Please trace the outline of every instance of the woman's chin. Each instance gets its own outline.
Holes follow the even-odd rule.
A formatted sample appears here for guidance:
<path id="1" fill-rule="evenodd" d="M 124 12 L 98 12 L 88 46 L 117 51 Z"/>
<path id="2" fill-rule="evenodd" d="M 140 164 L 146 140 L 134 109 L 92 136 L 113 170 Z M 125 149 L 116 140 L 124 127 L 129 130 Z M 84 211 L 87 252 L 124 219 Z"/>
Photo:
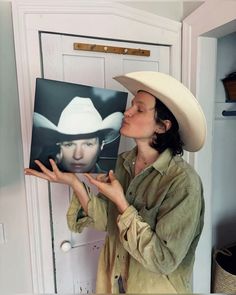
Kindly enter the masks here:
<path id="1" fill-rule="evenodd" d="M 120 134 L 123 136 L 131 138 L 135 137 L 134 136 L 134 135 L 129 132 L 128 131 L 128 130 L 124 128 L 125 129 L 121 128 L 120 130 Z"/>
<path id="2" fill-rule="evenodd" d="M 124 136 L 128 136 L 128 132 L 126 127 L 124 126 L 122 126 L 120 130 L 120 134 Z"/>

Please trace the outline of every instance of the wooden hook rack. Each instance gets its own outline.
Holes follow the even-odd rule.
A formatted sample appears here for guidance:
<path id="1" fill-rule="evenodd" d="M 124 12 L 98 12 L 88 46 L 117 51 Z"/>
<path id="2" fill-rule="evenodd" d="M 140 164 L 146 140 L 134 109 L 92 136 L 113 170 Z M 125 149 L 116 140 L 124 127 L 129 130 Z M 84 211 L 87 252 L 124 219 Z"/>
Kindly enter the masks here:
<path id="1" fill-rule="evenodd" d="M 140 49 L 131 48 L 123 47 L 119 47 L 104 45 L 91 44 L 83 43 L 74 43 L 73 46 L 74 50 L 90 51 L 99 52 L 109 53 L 120 54 L 130 55 L 143 56 L 150 56 L 150 50 Z"/>

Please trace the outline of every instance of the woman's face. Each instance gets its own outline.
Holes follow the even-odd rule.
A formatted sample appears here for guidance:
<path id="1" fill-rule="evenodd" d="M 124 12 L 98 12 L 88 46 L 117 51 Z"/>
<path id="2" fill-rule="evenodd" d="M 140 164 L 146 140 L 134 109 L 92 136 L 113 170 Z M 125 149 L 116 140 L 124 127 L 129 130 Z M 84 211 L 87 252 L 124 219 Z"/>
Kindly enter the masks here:
<path id="1" fill-rule="evenodd" d="M 154 117 L 155 113 L 155 97 L 150 94 L 146 92 L 141 91 L 136 94 L 131 103 L 131 107 L 126 110 L 124 114 L 124 117 L 120 131 L 122 135 L 136 139 L 146 139 L 151 140 L 154 133 L 159 127 L 156 122 Z"/>
<path id="2" fill-rule="evenodd" d="M 60 143 L 61 151 L 60 157 L 61 159 L 60 163 L 66 171 L 70 171 L 76 173 L 81 173 L 92 172 L 93 169 L 97 161 L 101 148 L 98 137 L 94 137 L 96 138 L 74 140 L 66 142 L 67 141 Z"/>

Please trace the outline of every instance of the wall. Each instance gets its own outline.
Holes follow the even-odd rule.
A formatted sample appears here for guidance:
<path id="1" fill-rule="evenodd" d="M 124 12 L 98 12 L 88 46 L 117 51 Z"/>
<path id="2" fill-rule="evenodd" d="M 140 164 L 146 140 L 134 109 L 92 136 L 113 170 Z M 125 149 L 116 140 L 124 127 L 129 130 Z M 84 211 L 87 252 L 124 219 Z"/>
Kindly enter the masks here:
<path id="1" fill-rule="evenodd" d="M 235 230 L 236 226 L 236 217 L 235 213 L 236 209 L 236 191 L 235 186 L 236 164 L 236 155 L 235 151 L 236 143 L 236 138 L 235 134 L 236 130 L 236 117 L 227 117 L 217 116 L 214 122 L 213 151 L 213 193 L 212 202 L 213 208 L 212 212 L 213 222 L 213 247 L 220 247 L 236 241 L 236 234 Z M 236 54 L 235 50 L 236 46 L 236 32 L 218 39 L 217 52 L 216 91 L 216 104 L 224 103 L 226 98 L 222 80 L 225 76 L 234 71 L 236 71 Z M 225 108 L 229 108 L 227 104 L 224 104 Z M 236 110 L 236 105 L 232 107 Z"/>
<path id="2" fill-rule="evenodd" d="M 26 213 L 27 215 L 24 185 L 23 165 L 19 107 L 17 88 L 14 52 L 13 34 L 10 2 L 0 1 L 0 139 L 0 215 L 0 294 L 27 292 L 32 292 L 30 269 L 29 245 Z"/>

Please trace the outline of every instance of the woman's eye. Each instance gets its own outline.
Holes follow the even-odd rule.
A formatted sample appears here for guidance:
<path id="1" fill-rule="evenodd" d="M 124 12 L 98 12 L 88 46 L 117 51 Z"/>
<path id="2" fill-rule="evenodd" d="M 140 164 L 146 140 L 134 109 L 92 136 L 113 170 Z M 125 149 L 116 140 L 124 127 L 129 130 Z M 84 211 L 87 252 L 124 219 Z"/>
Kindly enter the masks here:
<path id="1" fill-rule="evenodd" d="M 141 109 L 139 108 L 136 110 L 140 113 L 145 112 Z"/>

